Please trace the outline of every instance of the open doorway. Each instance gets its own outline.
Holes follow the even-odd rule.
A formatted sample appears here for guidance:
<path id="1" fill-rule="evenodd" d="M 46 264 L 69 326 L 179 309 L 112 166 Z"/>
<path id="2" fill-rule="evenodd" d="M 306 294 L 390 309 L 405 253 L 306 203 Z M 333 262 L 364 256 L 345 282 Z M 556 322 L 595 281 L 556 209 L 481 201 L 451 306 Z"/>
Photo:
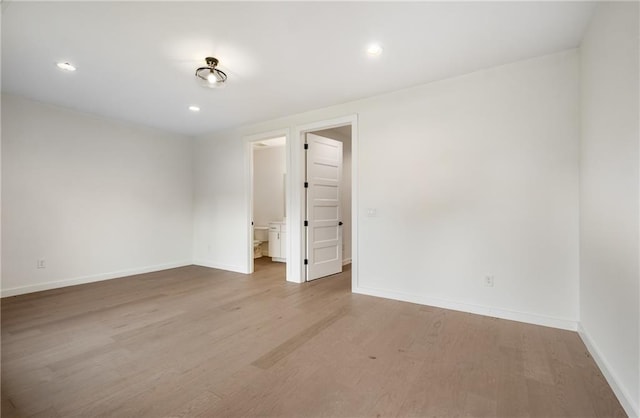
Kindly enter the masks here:
<path id="1" fill-rule="evenodd" d="M 308 133 L 317 133 L 335 128 L 350 127 L 350 153 L 343 155 L 343 159 L 347 166 L 343 166 L 343 173 L 349 179 L 351 184 L 349 196 L 341 200 L 350 202 L 350 208 L 343 208 L 342 212 L 351 211 L 351 216 L 347 213 L 341 213 L 343 244 L 343 263 L 351 262 L 351 281 L 352 289 L 358 289 L 358 203 L 357 194 L 358 180 L 357 176 L 358 126 L 358 116 L 355 114 L 336 118 L 318 121 L 295 127 L 292 136 L 293 140 L 289 141 L 288 147 L 290 154 L 289 187 L 288 230 L 290 246 L 287 267 L 287 280 L 296 283 L 302 283 L 307 281 L 307 264 L 303 264 L 307 256 L 307 249 L 306 232 L 304 222 L 307 218 L 306 189 L 304 185 L 306 181 L 306 157 L 304 147 Z M 342 137 L 338 139 L 349 140 Z"/>
<path id="2" fill-rule="evenodd" d="M 267 268 L 274 269 L 274 263 L 280 264 L 284 274 L 286 260 L 287 226 L 286 222 L 287 208 L 287 164 L 286 135 L 273 136 L 249 142 L 250 150 L 251 196 L 250 200 L 251 220 L 250 274 Z"/>

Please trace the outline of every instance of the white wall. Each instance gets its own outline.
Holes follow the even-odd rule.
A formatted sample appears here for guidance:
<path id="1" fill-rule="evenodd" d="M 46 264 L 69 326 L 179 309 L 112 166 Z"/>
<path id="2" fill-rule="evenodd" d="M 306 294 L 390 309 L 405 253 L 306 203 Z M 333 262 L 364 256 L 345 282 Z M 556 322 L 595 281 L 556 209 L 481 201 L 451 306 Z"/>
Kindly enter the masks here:
<path id="1" fill-rule="evenodd" d="M 356 257 L 359 269 L 355 291 L 574 329 L 578 318 L 578 188 L 579 84 L 577 51 L 568 52 L 532 59 L 385 95 L 245 127 L 236 131 L 201 137 L 196 142 L 196 225 L 195 251 L 201 255 L 212 249 L 207 261 L 242 268 L 249 256 L 242 231 L 246 231 L 246 181 L 243 177 L 243 136 L 289 127 L 293 133 L 296 126 L 358 113 L 357 154 L 354 142 L 354 163 L 358 168 L 358 229 Z M 483 285 L 484 275 L 495 275 L 495 287 L 489 288 Z M 366 208 L 377 208 L 377 217 L 366 217 Z M 295 151 L 295 138 L 287 144 Z M 212 170 L 229 180 L 219 180 Z"/>
<path id="2" fill-rule="evenodd" d="M 115 277 L 191 263 L 192 243 L 192 144 L 189 138 L 101 118 L 12 96 L 2 95 L 2 296 Z M 36 269 L 37 259 L 45 259 L 46 269 Z"/>
<path id="3" fill-rule="evenodd" d="M 639 72 L 638 59 L 639 37 L 638 2 L 612 2 L 599 5 L 585 35 L 581 48 L 582 102 L 582 134 L 580 168 L 581 177 L 580 200 L 580 310 L 581 334 L 630 416 L 638 416 L 640 401 L 640 354 L 639 333 L 640 328 L 639 217 L 639 168 Z"/>
<path id="4" fill-rule="evenodd" d="M 241 137 L 237 142 L 229 141 L 211 141 L 204 138 L 195 138 L 194 146 L 194 264 L 247 273 L 248 269 L 246 264 L 249 258 L 247 239 L 250 231 L 246 218 L 247 209 L 249 202 L 246 191 L 251 180 L 245 173 L 245 160 L 244 145 Z"/>
<path id="5" fill-rule="evenodd" d="M 255 147 L 253 153 L 253 178 L 254 182 L 253 193 L 253 221 L 256 226 L 266 226 L 273 221 L 283 221 L 285 214 L 285 198 L 284 175 L 286 172 L 286 150 L 284 146 L 276 146 L 274 147 Z"/>

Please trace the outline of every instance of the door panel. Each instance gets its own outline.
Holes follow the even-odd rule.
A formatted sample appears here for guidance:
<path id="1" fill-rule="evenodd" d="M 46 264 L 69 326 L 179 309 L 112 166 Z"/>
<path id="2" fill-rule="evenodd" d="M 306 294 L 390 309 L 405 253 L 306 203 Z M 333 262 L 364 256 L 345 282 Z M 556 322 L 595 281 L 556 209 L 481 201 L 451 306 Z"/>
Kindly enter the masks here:
<path id="1" fill-rule="evenodd" d="M 306 139 L 308 146 L 306 153 L 306 180 L 308 184 L 306 191 L 306 214 L 308 222 L 306 256 L 308 260 L 307 269 L 307 281 L 342 272 L 342 233 L 340 224 L 340 192 L 342 172 L 342 143 L 338 141 L 312 134 L 307 134 Z"/>

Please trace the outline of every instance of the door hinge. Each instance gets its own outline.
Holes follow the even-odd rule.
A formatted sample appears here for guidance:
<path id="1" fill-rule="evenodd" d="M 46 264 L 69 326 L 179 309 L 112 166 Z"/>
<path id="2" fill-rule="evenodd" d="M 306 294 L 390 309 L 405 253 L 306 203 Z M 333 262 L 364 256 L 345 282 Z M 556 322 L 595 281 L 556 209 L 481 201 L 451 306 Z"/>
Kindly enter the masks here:
<path id="1" fill-rule="evenodd" d="M 309 186 L 308 182 L 304 182 L 304 188 L 308 188 Z"/>
<path id="2" fill-rule="evenodd" d="M 305 143 L 304 145 L 304 149 L 307 150 L 308 150 L 309 146 L 308 148 L 308 143 Z"/>
<path id="3" fill-rule="evenodd" d="M 305 220 L 304 222 L 304 226 L 307 227 L 308 225 L 308 220 Z"/>
<path id="4" fill-rule="evenodd" d="M 304 265 L 308 265 L 308 259 L 304 259 Z"/>

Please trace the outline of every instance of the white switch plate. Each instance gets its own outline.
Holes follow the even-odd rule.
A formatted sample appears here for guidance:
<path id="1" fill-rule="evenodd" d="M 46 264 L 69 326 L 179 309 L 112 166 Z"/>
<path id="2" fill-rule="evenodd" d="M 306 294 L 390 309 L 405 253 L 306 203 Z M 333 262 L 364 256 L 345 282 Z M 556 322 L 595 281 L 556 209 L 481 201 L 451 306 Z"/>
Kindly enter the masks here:
<path id="1" fill-rule="evenodd" d="M 369 208 L 365 211 L 367 211 L 367 216 L 370 217 L 376 217 L 377 215 L 377 209 L 375 208 Z"/>
<path id="2" fill-rule="evenodd" d="M 44 269 L 45 267 L 45 260 L 43 259 L 38 259 L 37 262 L 37 268 L 40 269 Z"/>

